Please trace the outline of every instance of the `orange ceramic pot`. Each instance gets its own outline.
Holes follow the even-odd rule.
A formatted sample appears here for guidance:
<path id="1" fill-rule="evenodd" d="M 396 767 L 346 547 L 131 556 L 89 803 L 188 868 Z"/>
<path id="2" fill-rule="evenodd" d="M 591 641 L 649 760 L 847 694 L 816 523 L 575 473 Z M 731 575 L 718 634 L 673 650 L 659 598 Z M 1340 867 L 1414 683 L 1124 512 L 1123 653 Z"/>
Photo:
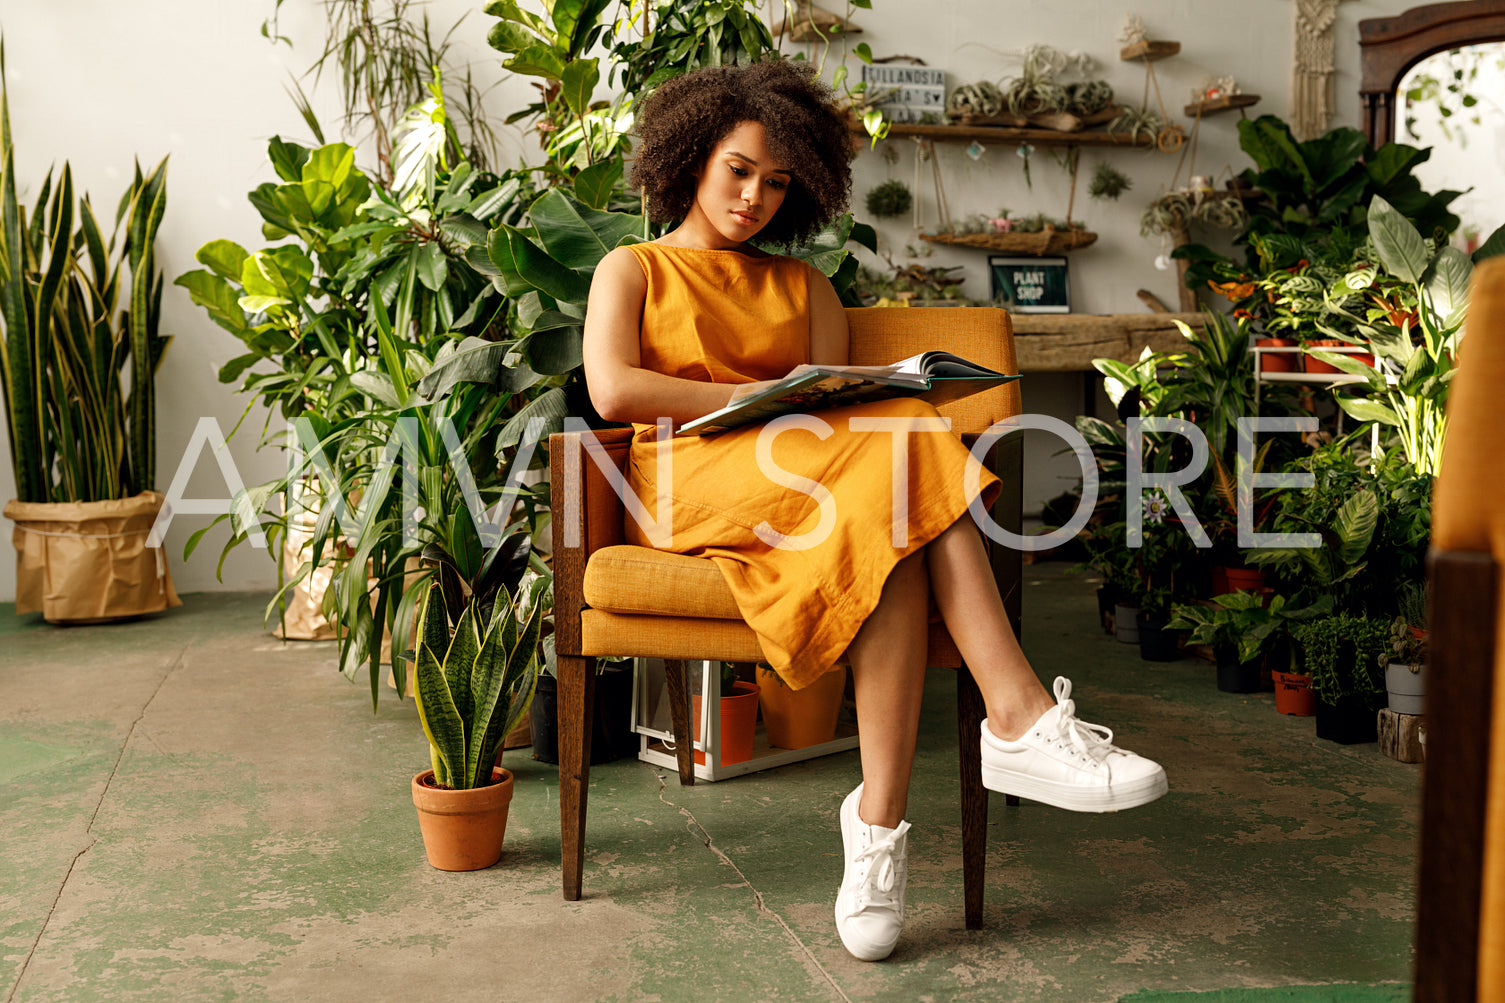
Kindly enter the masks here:
<path id="1" fill-rule="evenodd" d="M 1304 372 L 1312 374 L 1336 374 L 1341 375 L 1342 371 L 1330 364 L 1319 360 L 1308 354 L 1304 358 Z M 1342 347 L 1345 343 L 1335 339 L 1319 339 L 1307 343 L 1307 347 L 1311 349 L 1322 349 Z"/>
<path id="2" fill-rule="evenodd" d="M 1296 716 L 1314 716 L 1316 712 L 1316 697 L 1310 686 L 1311 681 L 1308 675 L 1273 670 L 1272 677 L 1274 685 L 1276 710 L 1280 713 Z"/>
<path id="3" fill-rule="evenodd" d="M 1261 371 L 1265 373 L 1281 372 L 1286 373 L 1297 371 L 1298 354 L 1285 352 L 1261 352 L 1260 363 Z M 1270 337 L 1268 338 L 1256 338 L 1255 345 L 1259 347 L 1295 347 L 1298 343 L 1293 339 Z"/>
<path id="4" fill-rule="evenodd" d="M 423 771 L 412 779 L 412 794 L 429 863 L 435 868 L 450 871 L 478 870 L 492 866 L 500 859 L 513 788 L 513 775 L 505 769 L 493 767 L 491 785 L 467 790 L 450 790 L 433 786 L 433 770 Z"/>
<path id="5" fill-rule="evenodd" d="M 720 698 L 719 748 L 718 765 L 726 766 L 747 761 L 752 757 L 759 698 L 757 685 L 737 680 L 733 685 L 734 694 Z M 701 696 L 697 694 L 692 697 L 692 727 L 695 741 L 701 741 Z M 704 765 L 706 761 L 704 753 L 697 750 L 694 754 L 694 762 Z"/>
<path id="6" fill-rule="evenodd" d="M 787 749 L 802 749 L 834 740 L 847 674 L 847 666 L 839 666 L 821 676 L 803 689 L 793 690 L 769 668 L 760 664 L 758 668 L 759 700 L 766 736 L 770 745 Z"/>

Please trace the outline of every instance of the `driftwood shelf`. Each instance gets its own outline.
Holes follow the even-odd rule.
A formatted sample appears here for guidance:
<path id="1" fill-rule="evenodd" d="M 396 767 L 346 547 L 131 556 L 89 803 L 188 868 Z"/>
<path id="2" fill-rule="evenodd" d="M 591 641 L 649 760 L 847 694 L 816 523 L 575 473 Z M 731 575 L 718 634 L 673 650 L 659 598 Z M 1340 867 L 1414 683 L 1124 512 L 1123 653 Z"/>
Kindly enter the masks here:
<path id="1" fill-rule="evenodd" d="M 1089 246 L 1097 240 L 1097 233 L 1080 229 L 1060 230 L 1048 226 L 1039 231 L 999 233 L 946 233 L 920 234 L 920 239 L 928 242 L 973 247 L 1004 253 L 1032 256 L 1055 255 Z"/>
<path id="2" fill-rule="evenodd" d="M 1144 40 L 1125 47 L 1120 50 L 1120 60 L 1125 61 L 1137 61 L 1150 62 L 1176 55 L 1180 52 L 1181 43 L 1177 41 L 1166 41 Z"/>
<path id="3" fill-rule="evenodd" d="M 909 136 L 945 141 L 969 142 L 975 140 L 985 144 L 991 142 L 1018 144 L 1027 142 L 1034 147 L 1103 146 L 1154 147 L 1156 137 L 1141 135 L 1136 137 L 1128 133 L 1087 130 L 1069 132 L 1047 129 L 981 125 L 963 125 L 903 123 L 890 123 L 890 138 Z M 866 133 L 861 124 L 857 123 L 851 127 L 855 136 L 866 137 Z"/>
<path id="4" fill-rule="evenodd" d="M 1261 95 L 1249 94 L 1235 94 L 1189 104 L 1184 107 L 1184 114 L 1188 117 L 1203 117 L 1225 111 L 1250 107 L 1259 102 Z"/>
<path id="5" fill-rule="evenodd" d="M 1126 363 L 1136 362 L 1145 347 L 1155 351 L 1180 351 L 1187 343 L 1173 322 L 1179 319 L 1198 331 L 1204 319 L 1201 313 L 1161 313 L 1094 315 L 1082 314 L 1034 314 L 1014 313 L 1011 317 L 1016 338 L 1015 347 L 1020 372 L 1047 372 L 1090 371 L 1095 358 L 1113 358 Z"/>

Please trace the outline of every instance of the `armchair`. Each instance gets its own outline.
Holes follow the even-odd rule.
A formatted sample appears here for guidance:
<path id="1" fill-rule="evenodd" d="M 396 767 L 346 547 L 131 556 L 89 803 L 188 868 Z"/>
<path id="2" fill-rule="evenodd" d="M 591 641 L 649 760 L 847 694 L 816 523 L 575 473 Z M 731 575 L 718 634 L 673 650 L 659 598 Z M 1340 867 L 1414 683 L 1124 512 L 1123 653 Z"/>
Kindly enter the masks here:
<path id="1" fill-rule="evenodd" d="M 583 444 L 584 432 L 552 435 L 550 453 L 553 531 L 555 649 L 557 654 L 561 833 L 564 898 L 575 901 L 581 896 L 596 656 L 658 657 L 666 661 L 667 687 L 681 785 L 694 784 L 686 661 L 694 658 L 746 663 L 763 658 L 752 629 L 744 623 L 717 567 L 708 560 L 623 544 L 624 506 Z M 853 365 L 882 365 L 931 349 L 948 350 L 1005 373 L 1017 371 L 1011 323 L 1006 311 L 988 308 L 915 308 L 907 309 L 849 309 L 850 360 Z M 957 669 L 965 916 L 968 929 L 981 927 L 988 792 L 981 784 L 978 732 L 985 713 L 981 695 L 943 623 L 930 626 L 928 665 Z M 968 445 L 994 422 L 1020 413 L 1019 385 L 1011 383 L 939 408 Z M 1022 440 L 1015 434 L 995 442 L 985 462 L 1005 483 L 990 515 L 997 524 L 1017 534 L 1021 525 Z M 990 561 L 1013 628 L 1020 631 L 1020 552 L 990 544 Z M 631 439 L 630 429 L 608 429 L 592 435 L 619 470 L 625 464 Z"/>

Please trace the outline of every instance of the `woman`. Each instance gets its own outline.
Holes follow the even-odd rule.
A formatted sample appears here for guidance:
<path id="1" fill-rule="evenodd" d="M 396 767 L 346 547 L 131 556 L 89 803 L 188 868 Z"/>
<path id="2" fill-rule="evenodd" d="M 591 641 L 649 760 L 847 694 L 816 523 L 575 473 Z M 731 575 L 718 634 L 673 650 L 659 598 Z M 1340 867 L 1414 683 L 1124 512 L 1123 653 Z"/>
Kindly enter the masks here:
<path id="1" fill-rule="evenodd" d="M 594 275 L 585 327 L 584 364 L 592 401 L 604 418 L 638 426 L 626 474 L 637 496 L 671 506 L 671 532 L 653 538 L 628 519 L 628 541 L 712 559 L 720 568 L 773 668 L 796 689 L 844 660 L 854 673 L 863 779 L 839 811 L 846 866 L 835 907 L 838 933 L 851 954 L 866 961 L 888 957 L 903 930 L 907 802 L 924 678 L 928 615 L 932 598 L 982 691 L 988 712 L 981 737 L 985 786 L 1074 810 L 1109 811 L 1147 803 L 1166 791 L 1160 766 L 1110 745 L 1111 732 L 1076 720 L 1068 680 L 1058 678 L 1054 702 L 1037 679 L 1010 629 L 965 492 L 966 449 L 950 434 L 923 434 L 937 412 L 927 403 L 904 399 L 820 411 L 821 424 L 784 431 L 758 426 L 672 441 L 672 484 L 658 484 L 658 422 L 682 423 L 725 406 L 739 386 L 782 377 L 797 363 L 846 364 L 848 353 L 845 314 L 827 278 L 797 259 L 766 253 L 750 243 L 803 240 L 845 210 L 850 185 L 848 132 L 827 88 L 803 64 L 775 61 L 698 71 L 663 84 L 645 105 L 633 182 L 643 189 L 654 220 L 679 224 L 657 241 L 618 247 L 603 259 Z M 906 509 L 894 514 L 892 476 L 895 434 L 904 434 L 910 474 Z M 1000 487 L 990 474 L 980 488 L 989 501 Z"/>

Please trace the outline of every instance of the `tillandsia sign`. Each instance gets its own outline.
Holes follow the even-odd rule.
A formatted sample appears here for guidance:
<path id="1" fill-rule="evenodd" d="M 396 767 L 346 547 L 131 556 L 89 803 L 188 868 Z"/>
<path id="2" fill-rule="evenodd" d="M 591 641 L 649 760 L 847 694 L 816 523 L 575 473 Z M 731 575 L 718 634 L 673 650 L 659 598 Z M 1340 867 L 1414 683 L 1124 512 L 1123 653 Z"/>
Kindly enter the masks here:
<path id="1" fill-rule="evenodd" d="M 875 107 L 883 112 L 889 121 L 899 123 L 920 122 L 925 114 L 938 115 L 944 112 L 946 104 L 946 74 L 944 70 L 915 66 L 900 66 L 863 64 L 861 68 L 861 80 Z"/>

